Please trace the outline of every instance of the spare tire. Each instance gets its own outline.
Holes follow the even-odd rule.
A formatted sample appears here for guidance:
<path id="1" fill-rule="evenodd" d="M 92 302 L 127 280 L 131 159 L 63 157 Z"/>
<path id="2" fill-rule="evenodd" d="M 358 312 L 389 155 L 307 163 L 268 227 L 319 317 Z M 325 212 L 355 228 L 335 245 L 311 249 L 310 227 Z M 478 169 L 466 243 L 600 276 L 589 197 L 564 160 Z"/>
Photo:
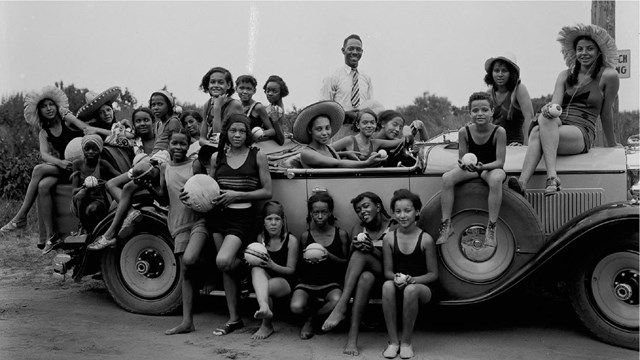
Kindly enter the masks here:
<path id="1" fill-rule="evenodd" d="M 484 246 L 484 237 L 486 225 L 488 221 L 488 207 L 487 203 L 489 187 L 483 180 L 478 179 L 460 184 L 455 188 L 455 200 L 451 219 L 454 233 L 445 244 L 438 246 L 439 266 L 439 279 L 443 292 L 441 299 L 469 299 L 487 293 L 507 279 L 533 257 L 544 244 L 543 230 L 534 210 L 525 199 L 503 185 L 503 197 L 497 227 L 497 244 L 495 248 Z M 419 225 L 435 239 L 438 239 L 441 216 L 440 191 L 430 199 L 421 212 Z"/>

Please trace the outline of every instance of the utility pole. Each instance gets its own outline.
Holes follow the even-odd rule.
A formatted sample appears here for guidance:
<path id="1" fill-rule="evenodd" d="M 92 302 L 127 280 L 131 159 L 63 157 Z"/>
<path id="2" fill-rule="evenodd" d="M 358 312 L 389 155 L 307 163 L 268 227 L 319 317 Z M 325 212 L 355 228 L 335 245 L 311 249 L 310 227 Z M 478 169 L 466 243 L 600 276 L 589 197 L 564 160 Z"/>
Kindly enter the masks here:
<path id="1" fill-rule="evenodd" d="M 615 1 L 609 0 L 605 1 L 593 0 L 591 10 L 591 23 L 599 26 L 605 29 L 612 38 L 615 39 Z M 614 125 L 614 132 L 616 135 L 616 141 L 623 142 L 624 139 L 619 139 L 620 129 L 620 125 L 618 121 L 616 121 L 618 117 L 618 109 L 619 105 L 618 98 L 616 98 L 613 105 Z M 596 141 L 596 146 L 604 146 L 605 142 L 601 122 L 597 122 Z"/>

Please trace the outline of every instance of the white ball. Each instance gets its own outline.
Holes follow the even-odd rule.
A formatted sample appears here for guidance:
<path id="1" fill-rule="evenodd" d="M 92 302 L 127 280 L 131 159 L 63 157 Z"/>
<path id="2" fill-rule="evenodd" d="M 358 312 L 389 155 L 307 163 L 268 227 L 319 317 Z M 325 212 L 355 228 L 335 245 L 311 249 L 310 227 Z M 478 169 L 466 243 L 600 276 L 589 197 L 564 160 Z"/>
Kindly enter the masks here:
<path id="1" fill-rule="evenodd" d="M 260 139 L 263 136 L 264 132 L 262 128 L 258 127 L 254 127 L 252 130 L 252 137 L 254 141 L 256 141 Z"/>
<path id="2" fill-rule="evenodd" d="M 244 254 L 244 258 L 247 263 L 252 266 L 258 266 L 262 261 L 266 261 L 268 253 L 267 248 L 261 243 L 255 242 L 248 245 L 245 250 Z"/>
<path id="3" fill-rule="evenodd" d="M 305 249 L 303 253 L 303 256 L 305 260 L 319 260 L 325 255 L 326 251 L 326 250 L 321 244 L 315 243 L 310 243 Z"/>
<path id="4" fill-rule="evenodd" d="M 404 274 L 399 273 L 395 275 L 394 280 L 395 284 L 399 286 L 404 285 L 407 281 L 408 276 Z"/>
<path id="5" fill-rule="evenodd" d="M 187 180 L 183 188 L 186 193 L 188 193 L 189 198 L 188 203 L 188 207 L 197 212 L 204 213 L 209 211 L 214 207 L 212 202 L 220 193 L 220 188 L 216 181 L 208 175 L 204 174 L 196 174 Z"/>
<path id="6" fill-rule="evenodd" d="M 363 233 L 359 233 L 356 237 L 356 242 L 361 243 L 367 241 L 367 234 Z"/>
<path id="7" fill-rule="evenodd" d="M 551 104 L 549 107 L 548 111 L 550 116 L 555 117 L 557 117 L 561 115 L 562 113 L 562 107 L 558 104 Z"/>
<path id="8" fill-rule="evenodd" d="M 464 154 L 461 160 L 463 164 L 464 165 L 476 165 L 478 161 L 478 160 L 475 154 L 471 153 L 468 153 Z"/>
<path id="9" fill-rule="evenodd" d="M 87 188 L 92 188 L 98 186 L 98 180 L 96 177 L 92 176 L 87 176 L 84 181 L 84 186 Z"/>
<path id="10" fill-rule="evenodd" d="M 388 155 L 386 150 L 382 149 L 378 151 L 378 154 L 380 154 L 380 157 L 384 158 L 388 157 L 386 156 Z"/>

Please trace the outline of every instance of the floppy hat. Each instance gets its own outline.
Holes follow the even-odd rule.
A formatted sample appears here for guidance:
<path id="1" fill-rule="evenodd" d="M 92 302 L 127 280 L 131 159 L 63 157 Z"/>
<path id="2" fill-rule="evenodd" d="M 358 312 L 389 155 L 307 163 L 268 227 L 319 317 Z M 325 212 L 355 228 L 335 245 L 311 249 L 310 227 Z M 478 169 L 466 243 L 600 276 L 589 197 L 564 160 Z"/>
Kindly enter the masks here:
<path id="1" fill-rule="evenodd" d="M 298 115 L 293 126 L 293 138 L 300 143 L 307 144 L 311 142 L 310 134 L 307 133 L 307 128 L 310 121 L 320 115 L 323 115 L 329 118 L 331 126 L 331 137 L 337 133 L 344 121 L 345 115 L 345 111 L 339 103 L 332 101 L 320 101 L 304 108 Z"/>
<path id="2" fill-rule="evenodd" d="M 515 68 L 519 76 L 520 72 L 520 68 L 517 64 L 516 58 L 514 54 L 509 52 L 505 52 L 504 55 L 493 57 L 490 58 L 485 61 L 485 70 L 488 74 L 492 71 L 492 67 L 493 63 L 497 60 L 500 60 L 510 64 L 511 65 Z"/>
<path id="3" fill-rule="evenodd" d="M 68 109 L 69 105 L 68 97 L 66 95 L 61 89 L 50 85 L 42 88 L 41 92 L 34 91 L 25 95 L 24 102 L 24 117 L 28 124 L 33 125 L 39 125 L 38 109 L 38 105 L 42 100 L 49 99 L 53 101 L 57 106 L 61 117 L 63 113 L 63 109 Z"/>
<path id="4" fill-rule="evenodd" d="M 87 120 L 91 118 L 95 112 L 99 110 L 102 105 L 107 104 L 111 105 L 121 94 L 121 90 L 120 87 L 115 86 L 106 90 L 99 94 L 92 91 L 88 91 L 85 95 L 86 104 L 79 109 L 76 115 L 79 119 L 83 120 Z"/>
<path id="5" fill-rule="evenodd" d="M 563 27 L 559 33 L 557 40 L 561 45 L 561 51 L 568 67 L 572 67 L 575 63 L 576 59 L 576 55 L 574 41 L 581 36 L 586 36 L 592 39 L 598 45 L 603 57 L 603 63 L 605 67 L 616 67 L 618 55 L 615 41 L 608 33 L 605 29 L 596 25 L 590 25 L 578 24 L 576 25 Z"/>
<path id="6" fill-rule="evenodd" d="M 160 89 L 162 90 L 159 90 L 155 91 L 150 95 L 152 96 L 156 94 L 161 94 L 163 95 L 169 100 L 170 104 L 169 104 L 171 108 L 175 108 L 175 100 L 173 96 L 169 91 Z"/>

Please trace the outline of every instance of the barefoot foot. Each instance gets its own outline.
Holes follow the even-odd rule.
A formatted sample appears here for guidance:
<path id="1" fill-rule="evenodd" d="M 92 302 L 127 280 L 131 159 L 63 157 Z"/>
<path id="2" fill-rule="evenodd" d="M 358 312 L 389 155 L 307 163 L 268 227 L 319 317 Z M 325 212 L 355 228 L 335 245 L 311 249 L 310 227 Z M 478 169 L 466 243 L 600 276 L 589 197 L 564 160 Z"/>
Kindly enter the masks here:
<path id="1" fill-rule="evenodd" d="M 300 333 L 300 337 L 302 340 L 306 340 L 312 338 L 314 335 L 312 323 L 312 322 L 309 318 L 304 324 L 302 328 Z"/>
<path id="2" fill-rule="evenodd" d="M 182 334 L 189 333 L 195 331 L 195 328 L 193 324 L 180 324 L 180 325 L 165 331 L 165 335 L 169 335 Z"/>
<path id="3" fill-rule="evenodd" d="M 272 334 L 273 334 L 274 330 L 272 326 L 266 326 L 263 324 L 251 337 L 251 339 L 256 340 L 262 340 L 267 338 Z"/>
<path id="4" fill-rule="evenodd" d="M 358 350 L 356 341 L 351 341 L 353 340 L 349 339 L 346 344 L 343 353 L 345 354 L 353 356 L 358 356 L 359 354 L 359 350 Z"/>
<path id="5" fill-rule="evenodd" d="M 322 330 L 325 331 L 330 331 L 334 329 L 345 317 L 344 313 L 340 311 L 336 311 L 336 307 L 334 309 L 326 320 L 322 326 Z"/>
<path id="6" fill-rule="evenodd" d="M 273 314 L 271 310 L 267 307 L 268 308 L 260 308 L 259 310 L 255 312 L 254 317 L 256 319 L 269 319 L 273 317 Z"/>

